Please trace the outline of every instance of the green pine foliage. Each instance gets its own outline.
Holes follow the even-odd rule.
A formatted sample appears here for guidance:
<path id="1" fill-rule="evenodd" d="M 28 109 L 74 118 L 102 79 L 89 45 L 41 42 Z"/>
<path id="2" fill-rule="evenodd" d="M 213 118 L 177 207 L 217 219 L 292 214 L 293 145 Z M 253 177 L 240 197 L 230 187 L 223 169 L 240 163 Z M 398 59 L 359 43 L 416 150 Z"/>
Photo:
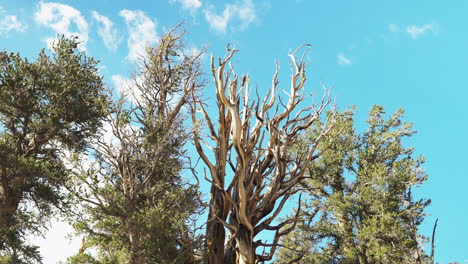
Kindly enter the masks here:
<path id="1" fill-rule="evenodd" d="M 424 209 L 431 201 L 424 199 L 415 199 L 412 194 L 413 188 L 422 184 L 428 178 L 421 166 L 425 158 L 413 156 L 414 149 L 404 147 L 404 140 L 412 136 L 415 132 L 410 124 L 402 121 L 403 110 L 398 110 L 386 120 L 384 109 L 380 106 L 374 106 L 369 114 L 367 131 L 358 134 L 354 129 L 353 112 L 343 115 L 328 138 L 320 147 L 320 151 L 327 150 L 310 168 L 308 178 L 302 183 L 307 195 L 306 208 L 301 214 L 301 218 L 296 229 L 282 241 L 283 247 L 277 255 L 277 263 L 343 263 L 356 264 L 379 263 L 383 264 L 400 263 L 429 263 L 421 245 L 425 238 L 418 234 L 418 227 L 424 219 Z"/>
<path id="2" fill-rule="evenodd" d="M 38 246 L 27 243 L 26 237 L 43 233 L 52 214 L 58 209 L 66 213 L 78 234 L 84 236 L 80 251 L 66 260 L 66 264 L 165 263 L 201 263 L 203 238 L 194 226 L 204 207 L 198 185 L 189 180 L 192 167 L 186 148 L 191 132 L 186 119 L 192 107 L 201 102 L 198 93 L 205 83 L 201 79 L 200 60 L 202 53 L 189 53 L 183 39 L 185 32 L 177 28 L 162 36 L 157 46 L 148 48 L 134 75 L 132 86 L 122 90 L 120 98 L 111 103 L 98 69 L 98 62 L 76 49 L 79 43 L 76 38 L 59 38 L 50 53 L 41 51 L 34 62 L 13 53 L 0 52 L 0 264 L 15 263 L 40 263 L 42 258 L 38 252 Z M 427 239 L 418 233 L 418 228 L 425 216 L 424 210 L 431 200 L 413 198 L 413 189 L 424 183 L 428 176 L 422 168 L 424 157 L 415 157 L 413 148 L 406 147 L 407 141 L 415 132 L 410 124 L 403 121 L 403 109 L 387 117 L 382 106 L 374 106 L 369 114 L 367 131 L 356 132 L 353 110 L 340 114 L 334 127 L 318 145 L 316 157 L 310 165 L 304 178 L 294 191 L 302 191 L 306 198 L 289 227 L 295 229 L 282 239 L 275 263 L 362 264 L 431 263 L 422 245 Z M 319 120 L 307 133 L 291 144 L 294 152 L 287 156 L 299 160 L 323 129 Z"/>
<path id="3" fill-rule="evenodd" d="M 90 153 L 93 157 L 88 168 L 83 165 L 87 162 L 85 158 L 76 156 L 75 175 L 70 182 L 70 190 L 83 209 L 81 215 L 75 216 L 73 220 L 75 229 L 87 238 L 83 248 L 94 248 L 97 252 L 97 263 L 196 263 L 195 251 L 200 245 L 190 226 L 192 216 L 200 211 L 201 205 L 197 185 L 190 183 L 183 174 L 188 165 L 184 146 L 189 138 L 189 131 L 184 125 L 186 108 L 191 104 L 200 85 L 199 59 L 201 54 L 184 54 L 185 50 L 182 39 L 184 33 L 176 29 L 163 36 L 157 47 L 148 47 L 146 55 L 135 77 L 134 85 L 128 93 L 112 106 L 109 114 L 107 134 L 95 142 Z M 69 263 L 78 263 L 86 256 L 81 253 L 69 259 Z"/>
<path id="4" fill-rule="evenodd" d="M 0 258 L 2 262 L 22 263 L 32 263 L 41 259 L 35 246 L 24 244 L 25 236 L 29 233 L 40 234 L 49 218 L 53 207 L 63 208 L 65 202 L 59 188 L 67 179 L 68 174 L 60 157 L 65 150 L 82 151 L 88 144 L 89 138 L 95 134 L 106 111 L 107 98 L 105 94 L 102 78 L 98 73 L 98 62 L 77 50 L 78 42 L 75 38 L 62 38 L 55 43 L 50 55 L 43 50 L 39 53 L 37 60 L 32 62 L 14 53 L 0 52 Z"/>

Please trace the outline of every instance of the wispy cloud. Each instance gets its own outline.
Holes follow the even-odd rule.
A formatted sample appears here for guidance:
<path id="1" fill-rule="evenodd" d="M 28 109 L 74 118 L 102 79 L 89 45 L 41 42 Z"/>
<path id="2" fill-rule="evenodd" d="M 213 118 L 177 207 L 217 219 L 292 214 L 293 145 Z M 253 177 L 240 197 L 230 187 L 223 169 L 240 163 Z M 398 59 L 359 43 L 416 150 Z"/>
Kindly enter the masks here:
<path id="1" fill-rule="evenodd" d="M 129 100 L 134 103 L 141 98 L 141 94 L 140 90 L 136 88 L 135 82 L 134 80 L 126 78 L 121 75 L 116 74 L 118 75 L 112 75 L 111 78 L 114 85 L 114 87 L 116 87 L 120 94 L 124 96 Z M 137 78 L 137 82 L 140 86 L 142 82 L 143 81 L 141 78 Z"/>
<path id="2" fill-rule="evenodd" d="M 88 39 L 88 23 L 78 10 L 70 6 L 69 5 L 51 2 L 40 2 L 38 6 L 38 10 L 35 14 L 35 21 L 39 24 L 50 28 L 55 31 L 56 34 L 62 34 L 68 37 L 72 35 L 78 36 L 79 40 L 83 42 L 80 46 L 80 49 L 85 50 L 85 46 Z M 71 24 L 75 24 L 78 31 L 76 32 L 71 31 Z M 50 37 L 45 39 L 49 45 L 53 42 L 54 38 Z"/>
<path id="3" fill-rule="evenodd" d="M 128 93 L 132 90 L 133 84 L 132 80 L 117 74 L 118 75 L 112 75 L 111 78 L 114 85 L 121 94 L 130 94 Z"/>
<path id="4" fill-rule="evenodd" d="M 189 10 L 191 13 L 195 13 L 202 5 L 202 2 L 199 0 L 170 0 L 171 3 L 179 3 L 181 4 L 183 9 Z"/>
<path id="5" fill-rule="evenodd" d="M 343 53 L 338 53 L 337 56 L 338 64 L 343 65 L 348 65 L 352 64 L 351 60 L 349 58 L 345 57 Z"/>
<path id="6" fill-rule="evenodd" d="M 19 21 L 17 17 L 13 15 L 4 15 L 2 19 L 0 19 L 0 35 L 3 34 L 7 34 L 11 31 L 14 31 L 23 32 L 27 29 L 26 24 L 25 24 L 20 21 Z M 0 15 L 2 15 L 1 12 Z"/>
<path id="7" fill-rule="evenodd" d="M 226 33 L 229 24 L 232 20 L 236 20 L 239 24 L 233 28 L 241 30 L 246 29 L 256 18 L 256 12 L 254 3 L 250 0 L 244 0 L 241 2 L 238 1 L 234 4 L 227 4 L 221 14 L 217 14 L 213 11 L 215 6 L 211 6 L 205 10 L 205 19 L 209 24 L 211 28 L 220 33 Z"/>
<path id="8" fill-rule="evenodd" d="M 9 32 L 14 31 L 21 32 L 25 32 L 27 27 L 25 23 L 21 22 L 15 15 L 11 15 L 7 14 L 2 6 L 0 6 L 0 18 L 1 16 L 0 23 L 0 35 L 7 35 Z"/>
<path id="9" fill-rule="evenodd" d="M 221 15 L 215 14 L 208 10 L 205 11 L 205 17 L 211 28 L 219 32 L 225 33 L 226 31 L 227 26 L 228 22 L 231 18 L 231 12 L 230 10 L 227 6 L 226 8 Z"/>
<path id="10" fill-rule="evenodd" d="M 400 27 L 398 25 L 394 24 L 389 24 L 388 27 L 389 31 L 393 33 L 401 32 L 400 31 Z"/>
<path id="11" fill-rule="evenodd" d="M 434 32 L 435 28 L 435 25 L 433 24 L 426 24 L 419 26 L 413 25 L 409 26 L 406 28 L 406 32 L 414 39 L 418 39 L 420 37 L 424 35 L 428 32 Z"/>
<path id="12" fill-rule="evenodd" d="M 117 49 L 122 39 L 119 35 L 119 34 L 118 30 L 114 27 L 114 23 L 107 17 L 99 14 L 98 12 L 94 11 L 92 11 L 92 15 L 93 17 L 100 25 L 98 29 L 98 33 L 99 35 L 102 39 L 106 47 L 110 50 L 115 52 Z"/>
<path id="13" fill-rule="evenodd" d="M 134 63 L 138 62 L 141 55 L 144 55 L 145 49 L 147 45 L 152 45 L 158 43 L 158 38 L 156 32 L 156 23 L 145 15 L 143 11 L 138 10 L 134 11 L 128 10 L 123 10 L 119 13 L 125 19 L 127 26 L 129 37 L 127 41 L 129 52 L 127 58 L 130 62 Z"/>

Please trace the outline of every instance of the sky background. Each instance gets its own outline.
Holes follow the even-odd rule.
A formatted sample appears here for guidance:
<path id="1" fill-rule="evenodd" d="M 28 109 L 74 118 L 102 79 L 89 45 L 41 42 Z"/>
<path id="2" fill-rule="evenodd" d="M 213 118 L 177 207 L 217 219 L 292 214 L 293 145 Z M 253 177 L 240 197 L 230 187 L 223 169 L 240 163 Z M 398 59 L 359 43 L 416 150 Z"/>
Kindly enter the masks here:
<path id="1" fill-rule="evenodd" d="M 390 113 L 402 106 L 406 111 L 405 120 L 413 122 L 418 133 L 407 142 L 409 146 L 414 146 L 417 153 L 428 158 L 425 166 L 430 178 L 418 191 L 419 196 L 433 199 L 427 210 L 428 216 L 421 228 L 421 233 L 430 237 L 434 220 L 439 218 L 436 240 L 436 261 L 442 263 L 455 262 L 468 263 L 468 197 L 467 193 L 468 180 L 466 166 L 468 144 L 467 140 L 468 52 L 468 1 L 403 0 L 383 1 L 326 1 L 308 0 L 274 1 L 232 0 L 226 1 L 204 0 L 62 0 L 58 1 L 0 0 L 0 49 L 17 52 L 33 60 L 37 55 L 57 34 L 78 35 L 83 42 L 80 48 L 101 61 L 101 70 L 107 84 L 118 88 L 125 84 L 145 44 L 156 44 L 158 36 L 184 20 L 189 33 L 187 43 L 194 49 L 207 48 L 208 54 L 223 56 L 226 43 L 235 43 L 240 52 L 233 61 L 239 73 L 248 73 L 260 90 L 268 89 L 274 69 L 274 60 L 278 59 L 282 67 L 280 83 L 287 85 L 289 73 L 286 53 L 304 43 L 311 43 L 308 90 L 320 89 L 320 81 L 333 88 L 332 93 L 339 108 L 355 105 L 357 109 L 357 120 L 362 125 L 372 104 L 380 104 Z M 76 252 L 80 244 L 79 239 L 71 242 L 64 237 L 69 229 L 64 223 L 55 221 L 45 239 L 34 239 L 41 247 L 45 264 L 53 264 Z M 204 94 L 213 99 L 214 89 L 209 84 Z M 204 57 L 206 70 L 209 55 Z"/>

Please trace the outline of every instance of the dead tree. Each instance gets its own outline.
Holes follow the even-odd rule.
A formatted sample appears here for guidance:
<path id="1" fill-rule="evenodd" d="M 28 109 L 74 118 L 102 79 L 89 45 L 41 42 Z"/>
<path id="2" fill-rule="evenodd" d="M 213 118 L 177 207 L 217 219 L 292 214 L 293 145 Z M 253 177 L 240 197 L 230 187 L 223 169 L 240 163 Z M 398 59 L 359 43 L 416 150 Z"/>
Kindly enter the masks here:
<path id="1" fill-rule="evenodd" d="M 219 59 L 219 66 L 215 66 L 213 56 L 211 60 L 211 68 L 216 90 L 218 114 L 217 123 L 198 99 L 192 112 L 193 121 L 195 125 L 200 114 L 208 130 L 208 137 L 202 136 L 199 127 L 194 128 L 194 140 L 197 151 L 206 166 L 205 177 L 211 184 L 211 195 L 206 237 L 206 248 L 204 263 L 243 263 L 250 264 L 271 260 L 282 236 L 290 232 L 295 226 L 295 219 L 277 223 L 279 214 L 288 200 L 299 191 L 298 184 L 304 177 L 309 164 L 319 157 L 323 153 L 317 153 L 317 145 L 333 129 L 336 113 L 332 108 L 327 122 L 320 121 L 331 101 L 326 88 L 320 103 L 303 108 L 304 90 L 306 79 L 305 69 L 307 64 L 304 60 L 310 45 L 303 45 L 290 54 L 292 74 L 289 92 L 284 91 L 287 96 L 287 103 L 282 102 L 282 97 L 278 95 L 278 63 L 272 79 L 272 85 L 262 100 L 257 92 L 256 100 L 251 97 L 248 74 L 240 78 L 234 72 L 229 62 L 238 50 L 230 48 L 224 59 Z M 312 143 L 297 151 L 293 151 L 296 142 L 306 129 L 318 125 L 321 131 Z M 270 244 L 254 238 L 264 230 L 270 230 L 276 232 L 273 240 Z M 229 230 L 230 235 L 227 241 L 225 229 Z M 263 253 L 256 252 L 258 247 L 263 247 Z"/>

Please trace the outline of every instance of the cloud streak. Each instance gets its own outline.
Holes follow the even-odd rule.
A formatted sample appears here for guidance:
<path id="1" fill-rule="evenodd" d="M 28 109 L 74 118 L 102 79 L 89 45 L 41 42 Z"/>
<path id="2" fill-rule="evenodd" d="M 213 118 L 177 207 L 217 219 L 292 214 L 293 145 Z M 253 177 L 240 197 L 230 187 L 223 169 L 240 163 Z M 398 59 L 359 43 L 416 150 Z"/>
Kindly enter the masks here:
<path id="1" fill-rule="evenodd" d="M 229 23 L 233 21 L 237 22 L 237 26 L 233 26 L 234 29 L 245 30 L 251 23 L 255 21 L 256 17 L 256 11 L 254 3 L 250 0 L 243 0 L 242 2 L 238 2 L 238 1 L 234 4 L 227 4 L 221 14 L 214 13 L 214 6 L 210 6 L 209 8 L 204 11 L 205 17 L 206 20 L 212 29 L 219 33 L 226 33 L 229 27 Z"/>
<path id="2" fill-rule="evenodd" d="M 69 5 L 51 2 L 40 2 L 38 6 L 38 10 L 35 14 L 34 18 L 37 23 L 55 31 L 55 34 L 62 34 L 68 37 L 74 35 L 78 37 L 81 42 L 80 50 L 86 50 L 85 46 L 88 40 L 88 23 L 78 10 L 70 6 Z M 45 39 L 49 46 L 53 42 L 54 38 L 50 37 Z M 72 25 L 76 25 L 77 31 L 72 31 L 71 29 Z"/>
<path id="3" fill-rule="evenodd" d="M 350 59 L 346 57 L 345 57 L 343 53 L 339 53 L 338 55 L 337 53 L 338 64 L 343 65 L 351 65 L 352 63 Z"/>
<path id="4" fill-rule="evenodd" d="M 137 63 L 141 56 L 145 54 L 145 49 L 147 45 L 153 45 L 157 43 L 158 39 L 156 31 L 156 23 L 145 15 L 143 11 L 139 10 L 134 11 L 128 10 L 121 10 L 120 15 L 125 19 L 128 31 L 129 36 L 127 42 L 129 52 L 126 59 L 133 63 Z"/>
<path id="5" fill-rule="evenodd" d="M 202 2 L 199 0 L 172 0 L 169 2 L 174 3 L 179 3 L 181 4 L 183 9 L 190 10 L 190 12 L 194 13 L 196 10 L 202 6 Z"/>
<path id="6" fill-rule="evenodd" d="M 92 11 L 92 15 L 93 17 L 100 25 L 98 29 L 98 33 L 99 35 L 102 39 L 106 47 L 111 51 L 115 52 L 117 49 L 122 39 L 119 35 L 119 34 L 118 30 L 114 27 L 114 23 L 107 17 L 99 14 L 98 12 L 94 11 Z"/>
<path id="7" fill-rule="evenodd" d="M 421 26 L 411 25 L 406 28 L 406 32 L 410 35 L 412 39 L 417 39 L 421 37 L 427 33 L 428 32 L 434 32 L 434 24 L 425 24 Z"/>
<path id="8" fill-rule="evenodd" d="M 4 33 L 7 34 L 12 31 L 23 32 L 25 32 L 26 28 L 27 28 L 25 24 L 20 21 L 19 21 L 17 17 L 13 15 L 6 15 L 1 19 L 0 20 L 0 34 Z"/>
<path id="9" fill-rule="evenodd" d="M 123 75 L 116 74 L 118 75 L 112 75 L 111 78 L 114 85 L 114 87 L 116 87 L 120 94 L 127 98 L 130 102 L 135 103 L 139 100 L 140 100 L 142 95 L 140 90 L 138 89 L 136 85 L 141 85 L 143 81 L 140 76 L 136 78 L 138 79 L 134 80 L 130 79 L 122 76 Z M 134 83 L 137 82 L 137 84 Z"/>
<path id="10" fill-rule="evenodd" d="M 390 32 L 395 33 L 401 32 L 400 31 L 400 27 L 398 25 L 394 24 L 389 24 L 388 28 Z"/>

